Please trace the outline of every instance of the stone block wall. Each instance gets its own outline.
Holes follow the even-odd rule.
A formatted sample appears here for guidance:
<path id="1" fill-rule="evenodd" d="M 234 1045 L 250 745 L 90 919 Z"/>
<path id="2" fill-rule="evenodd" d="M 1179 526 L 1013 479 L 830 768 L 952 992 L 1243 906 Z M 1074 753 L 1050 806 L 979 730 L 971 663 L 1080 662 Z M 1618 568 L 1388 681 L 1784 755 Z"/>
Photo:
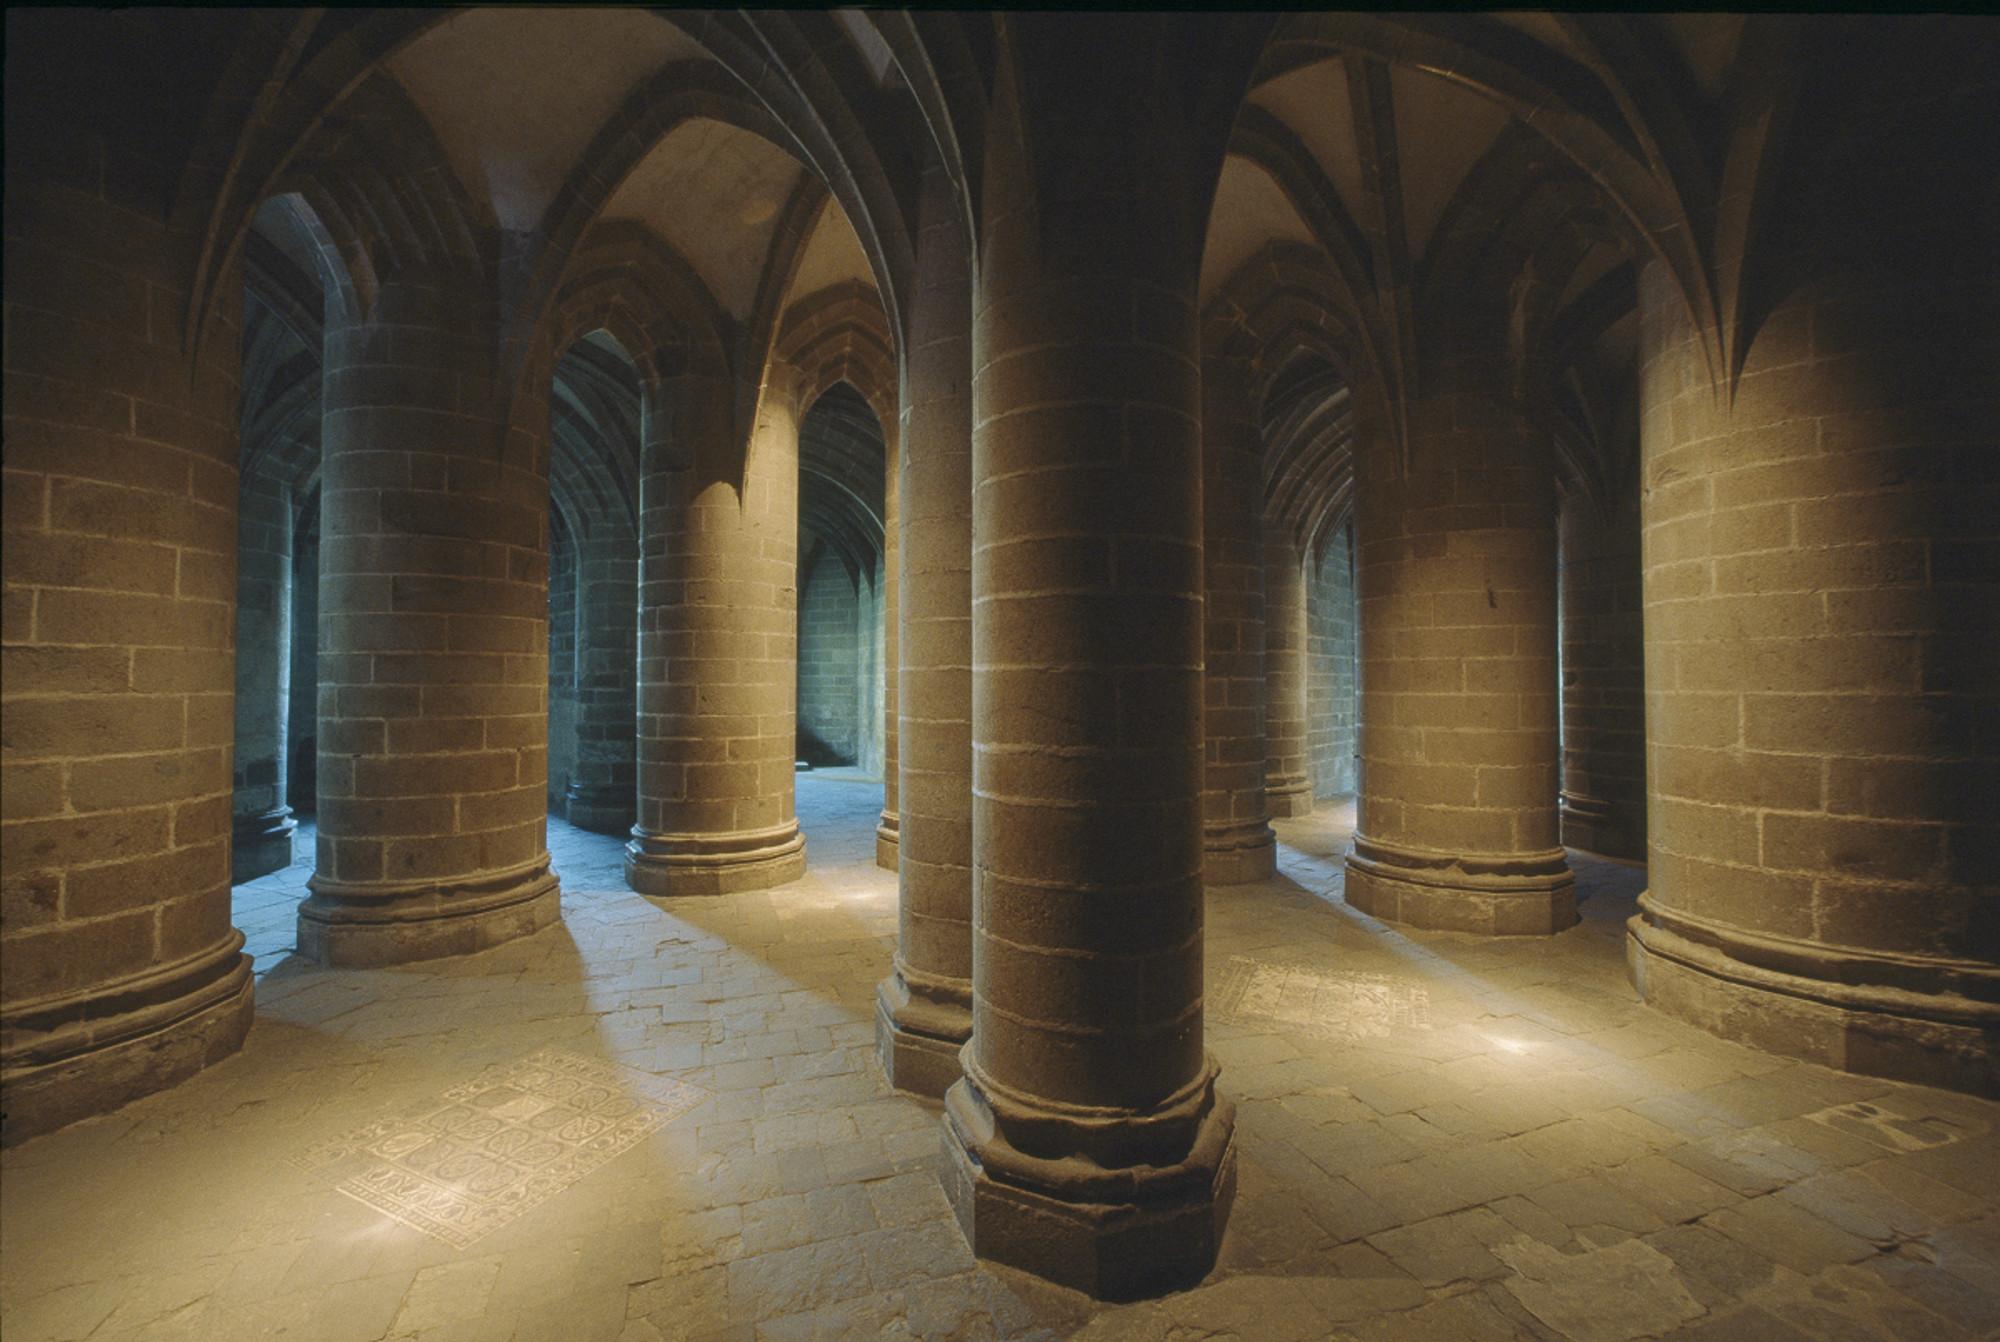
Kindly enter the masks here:
<path id="1" fill-rule="evenodd" d="M 856 582 L 836 553 L 823 545 L 811 551 L 813 537 L 801 534 L 801 553 L 812 553 L 809 569 L 801 574 L 798 621 L 798 757 L 816 765 L 852 765 L 860 760 L 862 728 L 861 606 Z"/>
<path id="2" fill-rule="evenodd" d="M 574 734 L 564 812 L 573 825 L 623 836 L 633 823 L 636 804 L 636 696 L 638 563 L 636 537 L 620 519 L 606 516 L 595 519 L 591 533 L 577 546 L 574 637 Z"/>
<path id="3" fill-rule="evenodd" d="M 566 527 L 551 525 L 548 654 L 549 658 L 548 761 L 547 795 L 550 813 L 566 816 L 567 794 L 577 760 L 577 711 L 578 576 L 576 547 Z"/>
<path id="4" fill-rule="evenodd" d="M 1315 799 L 1350 794 L 1356 789 L 1355 733 L 1356 717 L 1356 632 L 1350 527 L 1343 527 L 1328 540 L 1313 571 L 1308 590 L 1308 731 L 1309 765 Z"/>
<path id="5" fill-rule="evenodd" d="M 235 642 L 232 883 L 240 883 L 290 865 L 294 823 L 287 803 L 292 617 L 292 501 L 290 487 L 267 472 L 250 471 L 240 481 Z"/>
<path id="6" fill-rule="evenodd" d="M 1563 772 L 1560 831 L 1565 845 L 1620 858 L 1645 859 L 1645 763 L 1641 578 L 1636 487 L 1610 505 L 1578 496 L 1564 498 L 1559 512 Z"/>
<path id="7" fill-rule="evenodd" d="M 292 616 L 291 665 L 287 735 L 288 801 L 295 814 L 314 814 L 317 806 L 317 731 L 319 515 L 319 494 L 316 488 L 304 500 L 295 514 L 291 590 Z"/>

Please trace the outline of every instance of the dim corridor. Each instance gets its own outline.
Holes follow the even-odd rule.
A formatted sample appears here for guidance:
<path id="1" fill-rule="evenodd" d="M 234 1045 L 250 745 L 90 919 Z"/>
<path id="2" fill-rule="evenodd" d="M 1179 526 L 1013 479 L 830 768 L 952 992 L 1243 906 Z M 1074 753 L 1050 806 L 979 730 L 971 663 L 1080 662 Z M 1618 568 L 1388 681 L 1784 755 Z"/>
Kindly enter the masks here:
<path id="1" fill-rule="evenodd" d="M 810 772 L 797 779 L 808 874 L 781 888 L 709 898 L 649 899 L 622 888 L 620 841 L 549 821 L 549 846 L 563 883 L 563 922 L 479 955 L 378 969 L 323 970 L 286 951 L 308 864 L 239 887 L 235 906 L 259 975 L 256 1024 L 243 1050 L 179 1086 L 0 1154 L 0 1330 L 7 1339 L 349 1339 L 1156 1338 L 1756 1338 L 1976 1338 L 2000 1331 L 2000 1104 L 1832 1071 L 1730 1044 L 1640 1005 L 1625 978 L 1623 932 L 1644 872 L 1574 853 L 1582 923 L 1538 945 L 1391 928 L 1342 902 L 1352 802 L 1278 822 L 1278 877 L 1207 895 L 1207 1039 L 1237 1106 L 1238 1193 L 1217 1270 L 1195 1290 L 1114 1307 L 970 1256 L 941 1189 L 938 1107 L 890 1091 L 875 1053 L 874 990 L 895 948 L 897 877 L 873 864 L 880 785 Z M 419 1175 L 458 1189 L 466 1205 L 416 1204 Z M 394 1147 L 397 1122 L 427 1133 L 425 1148 Z"/>

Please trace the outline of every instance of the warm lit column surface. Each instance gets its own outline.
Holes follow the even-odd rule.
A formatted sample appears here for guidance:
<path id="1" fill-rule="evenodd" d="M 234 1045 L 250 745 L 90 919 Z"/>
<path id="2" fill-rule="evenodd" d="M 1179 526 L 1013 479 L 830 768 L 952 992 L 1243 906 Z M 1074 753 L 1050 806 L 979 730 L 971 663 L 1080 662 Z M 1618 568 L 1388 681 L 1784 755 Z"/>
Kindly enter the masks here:
<path id="1" fill-rule="evenodd" d="M 971 524 L 971 276 L 964 225 L 951 202 L 946 175 L 933 164 L 925 175 L 900 438 L 898 638 L 899 794 L 899 940 L 892 973 L 878 986 L 878 1041 L 885 1071 L 899 1089 L 937 1097 L 960 1076 L 960 1050 L 971 1031 Z"/>
<path id="2" fill-rule="evenodd" d="M 1251 401 L 1250 370 L 1245 360 L 1213 355 L 1205 362 L 1202 390 L 1205 758 L 1203 835 L 1205 881 L 1218 886 L 1266 879 L 1275 871 L 1275 843 L 1266 800 L 1267 700 L 1261 445 Z"/>
<path id="3" fill-rule="evenodd" d="M 1266 527 L 1263 540 L 1265 667 L 1267 690 L 1267 755 L 1265 767 L 1266 803 L 1272 816 L 1292 817 L 1310 814 L 1314 805 L 1310 771 L 1308 701 L 1309 677 L 1308 592 L 1304 559 L 1298 547 L 1274 527 Z"/>
<path id="4" fill-rule="evenodd" d="M 638 557 L 635 536 L 622 520 L 601 516 L 577 545 L 576 755 L 565 797 L 565 818 L 582 829 L 625 836 L 635 817 L 636 779 L 635 728 Z"/>
<path id="5" fill-rule="evenodd" d="M 1562 740 L 1561 838 L 1564 845 L 1619 858 L 1645 859 L 1645 740 L 1638 502 L 1636 480 L 1616 481 L 1617 498 L 1608 500 L 1577 496 L 1563 499 L 1560 511 L 1562 634 Z"/>
<path id="6" fill-rule="evenodd" d="M 1495 387 L 1501 375 L 1474 376 L 1468 369 L 1412 408 L 1408 454 L 1380 430 L 1361 434 L 1357 492 L 1355 580 L 1360 631 L 1360 790 L 1355 847 L 1346 864 L 1346 902 L 1375 916 L 1412 925 L 1493 934 L 1551 933 L 1575 923 L 1574 881 L 1558 839 L 1558 690 L 1556 660 L 1556 505 L 1552 446 Z"/>
<path id="7" fill-rule="evenodd" d="M 1202 1031 L 1202 582 L 1199 340 L 1187 170 L 1157 119 L 1182 93 L 1165 52 L 1179 25 L 1065 16 L 1021 19 L 1016 54 L 1064 72 L 1028 110 L 996 110 L 975 317 L 973 475 L 974 1033 L 946 1102 L 946 1189 L 974 1251 L 1102 1296 L 1136 1295 L 1199 1279 L 1212 1263 L 1234 1181 L 1233 1107 L 1218 1097 Z M 1034 128 L 1034 176 L 1019 158 L 1024 114 Z M 1085 73 L 1117 61 L 1126 77 L 1094 83 Z"/>
<path id="8" fill-rule="evenodd" d="M 320 556 L 317 865 L 298 918 L 300 953 L 329 964 L 374 965 L 475 951 L 536 930 L 559 918 L 557 883 L 546 847 L 548 489 L 544 461 L 518 460 L 495 400 L 490 335 L 480 328 L 478 295 L 457 284 L 408 278 L 382 288 L 367 320 L 329 328 L 326 338 Z"/>
<path id="9" fill-rule="evenodd" d="M 241 883 L 291 865 L 296 822 L 287 800 L 288 732 L 291 689 L 293 505 L 288 487 L 263 473 L 246 473 L 239 492 L 233 783 L 232 883 Z"/>
<path id="10" fill-rule="evenodd" d="M 898 868 L 900 836 L 899 611 L 900 588 L 899 425 L 884 425 L 885 457 L 883 558 L 880 581 L 881 598 L 882 744 L 884 803 L 877 825 L 876 864 L 891 871 Z"/>
<path id="11" fill-rule="evenodd" d="M 0 697 L 4 697 L 5 751 L 0 780 L 0 1103 L 6 1114 L 0 1140 L 13 1143 L 174 1083 L 238 1048 L 251 1021 L 251 970 L 230 920 L 231 755 L 241 278 L 224 277 L 225 309 L 206 333 L 192 369 L 177 318 L 186 297 L 160 286 L 176 270 L 179 243 L 132 205 L 103 197 L 96 165 L 81 191 L 46 178 L 9 143 L 5 264 L 6 373 Z"/>
<path id="12" fill-rule="evenodd" d="M 797 626 L 798 396 L 795 373 L 780 363 L 767 376 L 748 443 L 731 431 L 731 388 L 721 379 L 690 374 L 646 388 L 642 407 L 638 749 L 638 820 L 627 848 L 625 875 L 633 890 L 655 896 L 708 895 L 780 885 L 804 874 L 806 846 L 794 813 Z"/>
<path id="13" fill-rule="evenodd" d="M 1999 513 L 2000 297 L 1984 242 L 1966 241 L 1967 269 L 1953 270 L 1939 238 L 1905 238 L 1888 222 L 1871 252 L 1907 269 L 1829 269 L 1793 289 L 1761 324 L 1732 401 L 1718 397 L 1677 291 L 1653 268 L 1642 284 L 1645 610 L 1651 884 L 1627 942 L 1635 981 L 1648 1002 L 1724 1036 L 1836 1067 L 2000 1094 L 2000 676 L 2000 573 L 1993 530 Z"/>

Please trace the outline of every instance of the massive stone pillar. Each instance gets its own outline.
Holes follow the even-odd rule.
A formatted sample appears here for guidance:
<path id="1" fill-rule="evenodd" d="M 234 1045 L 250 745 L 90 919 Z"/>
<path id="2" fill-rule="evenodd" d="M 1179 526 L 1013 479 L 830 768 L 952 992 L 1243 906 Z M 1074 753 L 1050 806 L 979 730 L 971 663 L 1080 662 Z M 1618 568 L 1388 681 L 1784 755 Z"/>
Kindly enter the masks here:
<path id="1" fill-rule="evenodd" d="M 409 276 L 381 287 L 368 318 L 327 330 L 322 442 L 317 865 L 299 917 L 299 951 L 328 965 L 377 965 L 475 951 L 539 929 L 559 918 L 558 884 L 546 849 L 548 500 L 545 460 L 525 459 L 493 401 L 492 341 L 479 319 L 483 297 L 466 283 Z"/>
<path id="2" fill-rule="evenodd" d="M 1564 498 L 1560 510 L 1560 595 L 1562 607 L 1562 739 L 1561 838 L 1564 845 L 1619 858 L 1645 859 L 1645 737 L 1637 479 L 1620 477 L 1615 499 Z"/>
<path id="3" fill-rule="evenodd" d="M 635 537 L 624 523 L 613 517 L 599 517 L 577 544 L 576 694 L 576 753 L 565 797 L 565 817 L 581 829 L 621 835 L 628 833 L 636 815 L 636 684 L 638 597 L 638 555 Z"/>
<path id="4" fill-rule="evenodd" d="M 794 809 L 799 406 L 796 373 L 780 362 L 769 370 L 747 444 L 731 430 L 731 388 L 721 379 L 691 374 L 646 387 L 642 405 L 638 729 L 638 818 L 624 863 L 632 889 L 653 896 L 715 894 L 780 885 L 804 874 L 805 846 Z"/>
<path id="5" fill-rule="evenodd" d="M 291 865 L 296 822 L 287 800 L 288 736 L 291 682 L 293 499 L 284 483 L 254 472 L 240 481 L 235 638 L 235 695 L 231 882 L 242 883 Z"/>
<path id="6" fill-rule="evenodd" d="M 1265 529 L 1263 551 L 1267 747 L 1265 790 L 1270 815 L 1288 817 L 1310 814 L 1314 806 L 1310 771 L 1308 583 L 1304 558 L 1297 546 L 1275 528 Z"/>
<path id="7" fill-rule="evenodd" d="M 1275 846 L 1266 798 L 1267 698 L 1261 450 L 1246 361 L 1212 353 L 1204 363 L 1202 389 L 1205 760 L 1203 837 L 1205 881 L 1214 886 L 1267 879 L 1275 871 Z"/>
<path id="8" fill-rule="evenodd" d="M 1556 518 L 1552 445 L 1508 400 L 1498 373 L 1442 369 L 1438 388 L 1411 409 L 1408 454 L 1379 429 L 1363 428 L 1357 473 L 1356 586 L 1361 648 L 1360 744 L 1361 774 L 1357 832 L 1345 879 L 1348 904 L 1386 919 L 1419 926 L 1495 934 L 1551 933 L 1575 923 L 1574 882 L 1558 837 L 1558 691 L 1556 661 Z"/>
<path id="9" fill-rule="evenodd" d="M 2000 1095 L 2000 566 L 1995 563 L 1994 517 L 1999 516 L 2000 288 L 1992 262 L 1991 101 L 1977 55 L 1945 26 L 1930 53 L 1902 39 L 1855 44 L 1868 58 L 1815 64 L 1796 123 L 1816 128 L 1793 149 L 1753 274 L 1764 279 L 1771 302 L 1752 331 L 1733 395 L 1718 388 L 1679 290 L 1656 265 L 1642 277 L 1640 311 L 1650 882 L 1627 941 L 1634 981 L 1649 1003 L 1733 1040 L 1851 1070 Z"/>
<path id="10" fill-rule="evenodd" d="M 880 663 L 882 675 L 882 745 L 884 804 L 877 826 L 876 862 L 885 869 L 897 870 L 900 858 L 900 727 L 899 719 L 900 595 L 900 426 L 882 425 L 885 448 L 884 535 L 880 588 Z"/>
<path id="11" fill-rule="evenodd" d="M 181 243 L 146 214 L 158 193 L 120 196 L 121 179 L 86 126 L 74 126 L 51 160 L 41 162 L 28 141 L 8 144 L 5 268 L 4 518 L 0 520 L 0 683 L 5 749 L 0 782 L 0 1139 L 10 1144 L 175 1083 L 238 1048 L 251 1021 L 251 968 L 230 918 L 231 765 L 241 279 L 228 275 L 192 368 L 174 312 Z M 58 114 L 18 107 L 10 86 L 8 115 L 55 126 Z"/>
<path id="12" fill-rule="evenodd" d="M 1164 125 L 1194 76 L 1184 20 L 1015 15 L 1012 56 L 1045 79 L 1011 84 L 992 118 L 975 324 L 973 473 L 974 1031 L 946 1100 L 946 1189 L 974 1252 L 1106 1297 L 1138 1295 L 1197 1279 L 1211 1266 L 1234 1185 L 1233 1106 L 1218 1096 L 1202 1029 L 1202 685 L 1200 351 L 1195 305 L 1201 190 L 1188 180 L 1187 137 Z"/>
<path id="13" fill-rule="evenodd" d="M 972 871 L 971 762 L 971 275 L 967 233 L 942 170 L 933 163 L 924 177 L 902 413 L 899 507 L 899 770 L 900 774 L 899 939 L 892 974 L 878 986 L 878 1043 L 885 1070 L 894 1086 L 937 1097 L 960 1076 L 960 1051 L 971 1031 L 971 893 Z"/>

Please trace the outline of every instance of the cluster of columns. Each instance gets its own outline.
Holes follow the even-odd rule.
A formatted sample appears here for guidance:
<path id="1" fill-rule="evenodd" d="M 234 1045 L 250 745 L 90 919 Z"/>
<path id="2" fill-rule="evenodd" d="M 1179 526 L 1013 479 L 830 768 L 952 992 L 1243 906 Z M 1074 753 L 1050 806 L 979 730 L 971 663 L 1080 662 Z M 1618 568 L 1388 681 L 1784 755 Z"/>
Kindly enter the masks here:
<path id="1" fill-rule="evenodd" d="M 1269 872 L 1270 821 L 1307 797 L 1304 559 L 1259 526 L 1247 376 L 1205 376 L 1196 316 L 1199 176 L 1158 121 L 1182 91 L 1169 27 L 1024 17 L 1012 40 L 1049 82 L 1004 84 L 992 128 L 976 292 L 967 223 L 941 170 L 926 177 L 908 331 L 897 498 L 897 788 L 882 822 L 897 848 L 902 940 L 877 999 L 882 1059 L 897 1086 L 944 1098 L 944 1184 L 975 1251 L 1109 1297 L 1199 1278 L 1212 1263 L 1234 1186 L 1233 1112 L 1203 1044 L 1202 885 Z M 1658 264 L 1642 286 L 1646 791 L 1652 886 L 1630 931 L 1635 981 L 1649 1000 L 1718 1032 L 1840 1065 L 1993 1091 L 2000 1008 L 1993 950 L 1992 412 L 1993 294 L 1872 235 L 1904 268 L 1868 269 L 1816 238 L 1798 246 L 1803 281 L 1766 318 L 1732 398 L 1715 397 L 1700 331 Z M 4 1008 L 10 1139 L 172 1081 L 235 1047 L 248 1023 L 249 975 L 229 919 L 231 638 L 272 640 L 245 593 L 269 575 L 231 570 L 235 388 L 225 331 L 193 369 L 148 326 L 146 283 L 27 229 L 8 257 L 7 771 Z M 319 854 L 298 945 L 329 964 L 374 964 L 479 949 L 553 921 L 558 895 L 545 844 L 548 543 L 545 452 L 503 419 L 481 296 L 447 279 L 400 275 L 327 339 L 319 605 Z M 1363 778 L 1348 903 L 1401 923 L 1498 934 L 1555 933 L 1577 916 L 1558 829 L 1557 509 L 1551 447 L 1486 368 L 1449 366 L 1428 383 L 1401 440 L 1363 426 L 1356 520 Z M 638 590 L 636 812 L 626 873 L 647 894 L 727 893 L 795 878 L 806 860 L 793 805 L 798 383 L 776 365 L 745 427 L 721 378 L 684 374 L 643 388 Z M 67 306 L 95 294 L 88 336 Z"/>

